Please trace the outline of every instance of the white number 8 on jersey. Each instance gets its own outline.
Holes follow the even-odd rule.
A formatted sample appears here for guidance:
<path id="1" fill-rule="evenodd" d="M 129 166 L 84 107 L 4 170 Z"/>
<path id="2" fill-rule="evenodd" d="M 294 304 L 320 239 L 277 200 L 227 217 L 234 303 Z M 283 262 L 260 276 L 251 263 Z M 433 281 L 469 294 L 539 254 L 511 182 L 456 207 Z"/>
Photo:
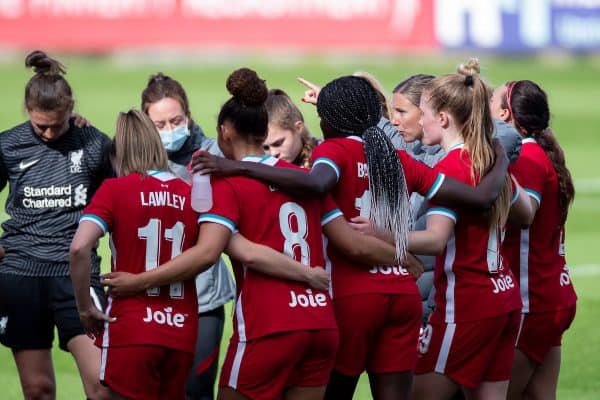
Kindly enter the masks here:
<path id="1" fill-rule="evenodd" d="M 306 240 L 307 232 L 307 218 L 305 210 L 301 206 L 296 203 L 288 202 L 281 206 L 279 214 L 279 221 L 280 229 L 285 239 L 284 246 L 284 253 L 305 265 L 310 265 L 310 249 Z M 300 252 L 300 261 L 295 255 L 295 251 L 299 248 Z M 295 231 L 292 223 L 295 216 L 297 228 Z"/>

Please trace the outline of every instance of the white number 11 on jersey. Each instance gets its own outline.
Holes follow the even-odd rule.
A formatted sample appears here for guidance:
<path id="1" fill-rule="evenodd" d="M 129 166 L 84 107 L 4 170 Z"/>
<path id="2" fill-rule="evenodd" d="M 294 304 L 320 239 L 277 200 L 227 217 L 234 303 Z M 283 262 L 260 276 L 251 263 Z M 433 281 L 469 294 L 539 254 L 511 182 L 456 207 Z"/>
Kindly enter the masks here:
<path id="1" fill-rule="evenodd" d="M 158 267 L 159 263 L 159 258 L 161 247 L 162 238 L 161 221 L 156 218 L 152 218 L 146 226 L 138 228 L 138 238 L 146 241 L 145 271 L 148 271 Z M 164 231 L 164 240 L 171 242 L 171 259 L 179 255 L 182 251 L 185 225 L 181 222 L 177 222 L 173 227 Z M 169 294 L 171 298 L 183 298 L 183 282 L 176 282 L 171 284 Z M 147 290 L 148 296 L 158 296 L 160 292 L 160 287 L 154 287 Z"/>

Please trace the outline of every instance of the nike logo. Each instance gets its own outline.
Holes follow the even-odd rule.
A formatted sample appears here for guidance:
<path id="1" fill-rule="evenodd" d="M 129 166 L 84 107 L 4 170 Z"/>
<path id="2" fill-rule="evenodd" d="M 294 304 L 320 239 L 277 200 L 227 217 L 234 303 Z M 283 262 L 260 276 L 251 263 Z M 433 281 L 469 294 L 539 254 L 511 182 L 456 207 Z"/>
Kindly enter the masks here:
<path id="1" fill-rule="evenodd" d="M 23 171 L 34 165 L 39 162 L 39 158 L 38 160 L 34 160 L 24 163 L 26 162 L 21 161 L 19 165 L 19 169 L 22 171 Z"/>

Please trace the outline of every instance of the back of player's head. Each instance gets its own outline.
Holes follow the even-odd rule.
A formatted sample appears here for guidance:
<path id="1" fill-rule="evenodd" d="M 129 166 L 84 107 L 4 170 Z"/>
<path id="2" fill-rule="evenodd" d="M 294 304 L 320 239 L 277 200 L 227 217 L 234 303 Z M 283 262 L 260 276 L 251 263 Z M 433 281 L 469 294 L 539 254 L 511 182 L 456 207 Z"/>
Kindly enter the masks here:
<path id="1" fill-rule="evenodd" d="M 355 71 L 352 75 L 357 77 L 361 77 L 367 80 L 376 92 L 378 96 L 382 110 L 382 114 L 385 118 L 390 119 L 391 112 L 392 108 L 387 92 L 383 86 L 375 76 L 370 73 L 366 71 L 358 70 L 360 71 Z"/>
<path id="2" fill-rule="evenodd" d="M 431 83 L 436 77 L 432 75 L 422 74 L 417 74 L 409 77 L 401 82 L 394 88 L 393 93 L 400 93 L 410 101 L 414 106 L 419 107 L 420 103 L 421 96 L 423 92 Z"/>
<path id="3" fill-rule="evenodd" d="M 503 102 L 510 111 L 516 127 L 527 136 L 530 136 L 539 133 L 548 128 L 550 119 L 550 111 L 546 93 L 535 83 L 529 80 L 509 81 L 506 86 L 506 95 Z"/>
<path id="4" fill-rule="evenodd" d="M 177 101 L 180 105 L 185 115 L 190 122 L 190 125 L 193 124 L 187 95 L 183 87 L 177 80 L 173 79 L 169 76 L 165 75 L 161 72 L 150 76 L 146 87 L 143 91 L 141 97 L 141 108 L 143 112 L 147 114 L 150 106 L 164 98 L 171 98 Z"/>
<path id="5" fill-rule="evenodd" d="M 434 79 L 426 90 L 427 100 L 430 107 L 436 112 L 444 111 L 451 114 L 457 127 L 462 133 L 466 141 L 468 136 L 483 134 L 490 139 L 493 129 L 493 123 L 489 107 L 487 86 L 479 76 L 480 67 L 478 59 L 470 59 L 467 64 L 460 64 L 457 73 L 443 76 Z"/>
<path id="6" fill-rule="evenodd" d="M 381 117 L 381 103 L 375 90 L 368 81 L 363 78 L 354 76 L 345 76 L 336 79 L 324 86 L 318 96 L 317 109 L 322 120 L 340 136 L 356 135 L 363 137 L 363 145 L 369 173 L 369 188 L 371 195 L 370 217 L 378 228 L 393 234 L 395 239 L 398 258 L 404 257 L 408 230 L 410 221 L 407 190 L 403 170 L 393 145 L 390 140 L 377 125 Z"/>
<path id="7" fill-rule="evenodd" d="M 317 99 L 317 112 L 324 122 L 341 136 L 357 135 L 361 136 L 368 127 L 376 126 L 381 118 L 381 104 L 375 90 L 365 78 L 352 76 L 343 76 L 328 83 L 321 90 Z"/>
<path id="8" fill-rule="evenodd" d="M 472 58 L 465 64 L 459 65 L 457 73 L 435 78 L 423 94 L 424 98 L 435 113 L 444 112 L 450 114 L 457 129 L 462 135 L 471 160 L 471 176 L 474 181 L 481 179 L 490 169 L 494 165 L 495 157 L 491 140 L 494 127 L 489 104 L 489 89 L 486 83 L 479 77 L 480 65 L 477 59 Z M 490 223 L 503 225 L 507 218 L 510 205 L 511 189 L 510 178 L 507 177 L 502 190 L 492 207 Z"/>
<path id="9" fill-rule="evenodd" d="M 241 68 L 231 73 L 227 79 L 226 86 L 229 92 L 232 96 L 221 108 L 218 118 L 218 126 L 227 121 L 232 123 L 238 135 L 245 137 L 255 143 L 262 143 L 266 137 L 268 130 L 268 124 L 269 118 L 265 105 L 268 95 L 267 87 L 264 80 L 259 77 L 256 72 L 248 68 Z"/>
<path id="10" fill-rule="evenodd" d="M 138 110 L 131 109 L 127 112 L 122 112 L 118 115 L 114 140 L 115 155 L 114 156 L 114 168 L 118 176 L 124 176 L 136 172 L 145 176 L 149 170 L 168 170 L 168 158 L 157 130 L 150 118 L 144 113 Z"/>
<path id="11" fill-rule="evenodd" d="M 507 82 L 507 87 L 504 107 L 509 109 L 515 126 L 524 136 L 533 137 L 542 148 L 550 160 L 557 174 L 559 186 L 559 203 L 561 211 L 561 223 L 565 223 L 568 213 L 568 209 L 575 197 L 575 190 L 571 175 L 566 165 L 564 153 L 558 141 L 549 127 L 550 119 L 550 113 L 547 95 L 539 85 L 529 80 Z"/>
<path id="12" fill-rule="evenodd" d="M 24 61 L 27 68 L 33 68 L 35 74 L 27 83 L 25 89 L 25 106 L 28 111 L 35 110 L 45 112 L 57 112 L 62 115 L 70 114 L 73 110 L 74 104 L 71 87 L 63 76 L 66 72 L 65 68 L 61 63 L 47 55 L 43 52 L 38 50 L 29 54 Z"/>

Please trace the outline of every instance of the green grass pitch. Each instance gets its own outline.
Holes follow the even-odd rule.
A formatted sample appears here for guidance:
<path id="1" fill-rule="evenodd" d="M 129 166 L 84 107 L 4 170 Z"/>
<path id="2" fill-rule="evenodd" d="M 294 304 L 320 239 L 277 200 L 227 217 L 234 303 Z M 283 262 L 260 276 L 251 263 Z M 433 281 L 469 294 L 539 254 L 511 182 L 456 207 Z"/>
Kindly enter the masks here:
<path id="1" fill-rule="evenodd" d="M 558 393 L 558 399 L 589 400 L 600 398 L 598 367 L 600 363 L 600 340 L 597 333 L 597 322 L 600 318 L 600 258 L 593 248 L 600 243 L 600 165 L 596 135 L 600 132 L 600 115 L 598 105 L 600 65 L 597 59 L 549 58 L 499 58 L 480 56 L 483 76 L 496 86 L 510 79 L 533 79 L 548 92 L 553 119 L 552 126 L 566 153 L 567 161 L 576 182 L 577 194 L 567 225 L 567 256 L 579 298 L 577 316 L 563 343 L 563 360 Z M 208 64 L 196 59 L 191 63 L 160 63 L 144 60 L 134 63 L 114 59 L 67 56 L 60 58 L 68 67 L 67 77 L 73 88 L 76 100 L 76 110 L 90 119 L 95 126 L 112 136 L 117 112 L 140 106 L 140 94 L 150 74 L 162 71 L 181 81 L 188 93 L 194 118 L 210 136 L 215 134 L 216 116 L 220 106 L 228 97 L 224 84 L 229 73 L 237 67 L 248 66 L 257 70 L 270 87 L 283 88 L 297 101 L 313 134 L 320 136 L 315 109 L 299 102 L 304 88 L 294 80 L 298 75 L 321 84 L 337 76 L 361 69 L 374 73 L 389 91 L 406 76 L 417 73 L 443 74 L 453 72 L 458 63 L 465 60 L 457 56 L 439 57 L 410 56 L 388 57 L 311 57 L 303 58 L 282 55 L 277 57 L 247 56 L 237 59 L 212 61 Z M 26 119 L 23 106 L 24 85 L 32 74 L 23 67 L 22 60 L 0 63 L 2 86 L 0 102 L 0 130 L 8 129 Z M 57 398 L 62 399 L 83 398 L 83 391 L 75 365 L 69 355 L 55 348 L 53 353 L 57 383 Z M 0 346 L 0 397 L 4 399 L 22 399 L 17 372 L 9 349 Z M 356 400 L 370 398 L 367 380 L 363 376 L 355 396 Z M 223 356 L 231 331 L 231 313 L 229 307 L 221 355 Z M 104 270 L 107 270 L 108 250 L 103 242 Z M 5 189 L 0 195 L 2 205 L 7 193 Z M 2 211 L 0 221 L 7 217 Z"/>

